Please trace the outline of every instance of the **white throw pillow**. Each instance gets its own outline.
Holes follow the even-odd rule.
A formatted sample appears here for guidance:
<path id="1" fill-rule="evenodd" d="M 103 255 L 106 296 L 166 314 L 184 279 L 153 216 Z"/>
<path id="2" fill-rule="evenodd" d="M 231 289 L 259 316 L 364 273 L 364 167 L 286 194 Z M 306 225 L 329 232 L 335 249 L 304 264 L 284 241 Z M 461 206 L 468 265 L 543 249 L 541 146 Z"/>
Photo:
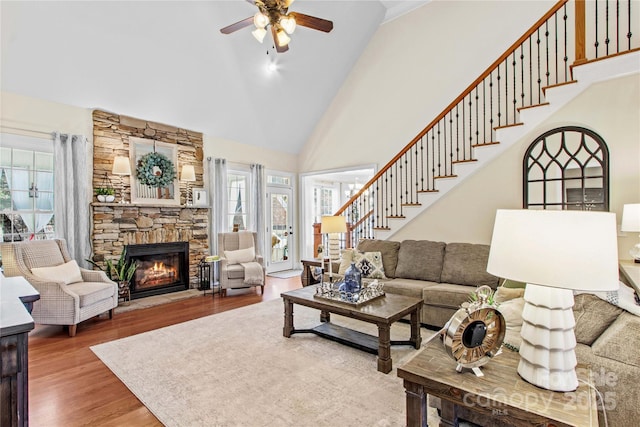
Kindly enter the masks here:
<path id="1" fill-rule="evenodd" d="M 249 248 L 230 251 L 224 251 L 225 257 L 229 264 L 238 264 L 247 262 L 251 262 L 255 260 L 255 249 L 252 247 Z"/>
<path id="2" fill-rule="evenodd" d="M 37 277 L 46 280 L 57 281 L 61 281 L 67 284 L 79 282 L 83 281 L 80 269 L 76 261 L 72 260 L 67 263 L 51 267 L 36 267 L 31 269 L 32 274 Z"/>

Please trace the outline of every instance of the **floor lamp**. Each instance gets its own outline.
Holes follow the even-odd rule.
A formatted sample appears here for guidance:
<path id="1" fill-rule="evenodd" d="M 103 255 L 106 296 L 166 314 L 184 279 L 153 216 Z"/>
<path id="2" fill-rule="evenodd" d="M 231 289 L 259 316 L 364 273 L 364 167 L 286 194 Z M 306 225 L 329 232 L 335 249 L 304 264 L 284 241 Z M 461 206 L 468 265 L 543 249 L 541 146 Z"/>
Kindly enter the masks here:
<path id="1" fill-rule="evenodd" d="M 130 161 L 128 157 L 120 156 L 116 156 L 114 160 L 113 165 L 112 173 L 120 176 L 121 192 L 121 199 L 119 203 L 126 203 L 125 199 L 124 190 L 124 175 L 130 175 L 131 173 Z"/>
<path id="2" fill-rule="evenodd" d="M 576 341 L 574 330 L 575 322 L 572 309 L 574 303 L 573 290 L 606 291 L 618 289 L 618 263 L 616 218 L 614 213 L 589 211 L 513 210 L 497 210 L 487 267 L 487 271 L 493 275 L 526 283 L 521 334 L 522 340 L 518 373 L 525 380 L 541 388 L 556 391 L 574 391 L 578 386 L 575 351 Z"/>
<path id="3" fill-rule="evenodd" d="M 323 216 L 321 219 L 321 234 L 328 234 L 328 249 L 327 253 L 329 260 L 329 282 L 333 284 L 332 269 L 332 252 L 339 254 L 340 243 L 339 242 L 339 234 L 347 232 L 346 221 L 346 217 L 341 215 L 336 216 Z"/>

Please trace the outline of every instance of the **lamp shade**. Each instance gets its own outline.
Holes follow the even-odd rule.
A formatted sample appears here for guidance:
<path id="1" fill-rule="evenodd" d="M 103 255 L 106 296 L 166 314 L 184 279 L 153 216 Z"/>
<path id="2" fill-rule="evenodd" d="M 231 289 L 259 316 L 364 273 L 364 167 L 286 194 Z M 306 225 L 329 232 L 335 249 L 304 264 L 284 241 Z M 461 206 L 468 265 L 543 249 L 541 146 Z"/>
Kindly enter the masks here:
<path id="1" fill-rule="evenodd" d="M 196 181 L 195 170 L 193 165 L 183 165 L 181 172 L 181 180 L 184 181 L 191 182 Z"/>
<path id="2" fill-rule="evenodd" d="M 625 204 L 623 208 L 622 220 L 621 227 L 621 231 L 626 232 L 640 232 L 640 204 Z"/>
<path id="3" fill-rule="evenodd" d="M 344 233 L 347 231 L 346 222 L 346 217 L 341 215 L 336 216 L 323 216 L 321 219 L 321 233 Z"/>
<path id="4" fill-rule="evenodd" d="M 130 162 L 128 157 L 118 156 L 114 158 L 112 173 L 116 175 L 130 175 L 131 171 Z"/>
<path id="5" fill-rule="evenodd" d="M 616 217 L 614 213 L 586 211 L 517 210 L 497 210 L 487 268 L 488 272 L 496 276 L 533 284 L 557 288 L 598 291 L 614 290 L 618 289 L 618 263 Z"/>

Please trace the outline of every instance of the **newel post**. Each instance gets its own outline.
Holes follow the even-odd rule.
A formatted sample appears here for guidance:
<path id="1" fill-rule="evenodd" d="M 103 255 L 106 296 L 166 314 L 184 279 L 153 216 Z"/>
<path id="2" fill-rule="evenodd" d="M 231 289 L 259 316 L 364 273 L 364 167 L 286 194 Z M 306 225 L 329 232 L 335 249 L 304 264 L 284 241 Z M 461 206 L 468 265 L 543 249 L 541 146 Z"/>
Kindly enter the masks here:
<path id="1" fill-rule="evenodd" d="M 578 65 L 587 62 L 586 53 L 586 23 L 585 0 L 575 0 L 575 60 L 573 65 Z"/>

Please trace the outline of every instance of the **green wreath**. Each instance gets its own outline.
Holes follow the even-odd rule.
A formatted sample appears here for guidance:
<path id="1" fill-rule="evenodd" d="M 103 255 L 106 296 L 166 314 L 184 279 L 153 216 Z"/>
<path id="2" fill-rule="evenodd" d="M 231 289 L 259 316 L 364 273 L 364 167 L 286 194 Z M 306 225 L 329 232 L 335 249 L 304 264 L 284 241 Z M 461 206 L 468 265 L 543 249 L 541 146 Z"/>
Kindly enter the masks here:
<path id="1" fill-rule="evenodd" d="M 174 165 L 165 155 L 154 152 L 143 155 L 138 162 L 136 169 L 137 177 L 141 184 L 153 187 L 165 187 L 173 183 L 176 176 Z M 154 171 L 154 167 L 160 170 Z"/>

